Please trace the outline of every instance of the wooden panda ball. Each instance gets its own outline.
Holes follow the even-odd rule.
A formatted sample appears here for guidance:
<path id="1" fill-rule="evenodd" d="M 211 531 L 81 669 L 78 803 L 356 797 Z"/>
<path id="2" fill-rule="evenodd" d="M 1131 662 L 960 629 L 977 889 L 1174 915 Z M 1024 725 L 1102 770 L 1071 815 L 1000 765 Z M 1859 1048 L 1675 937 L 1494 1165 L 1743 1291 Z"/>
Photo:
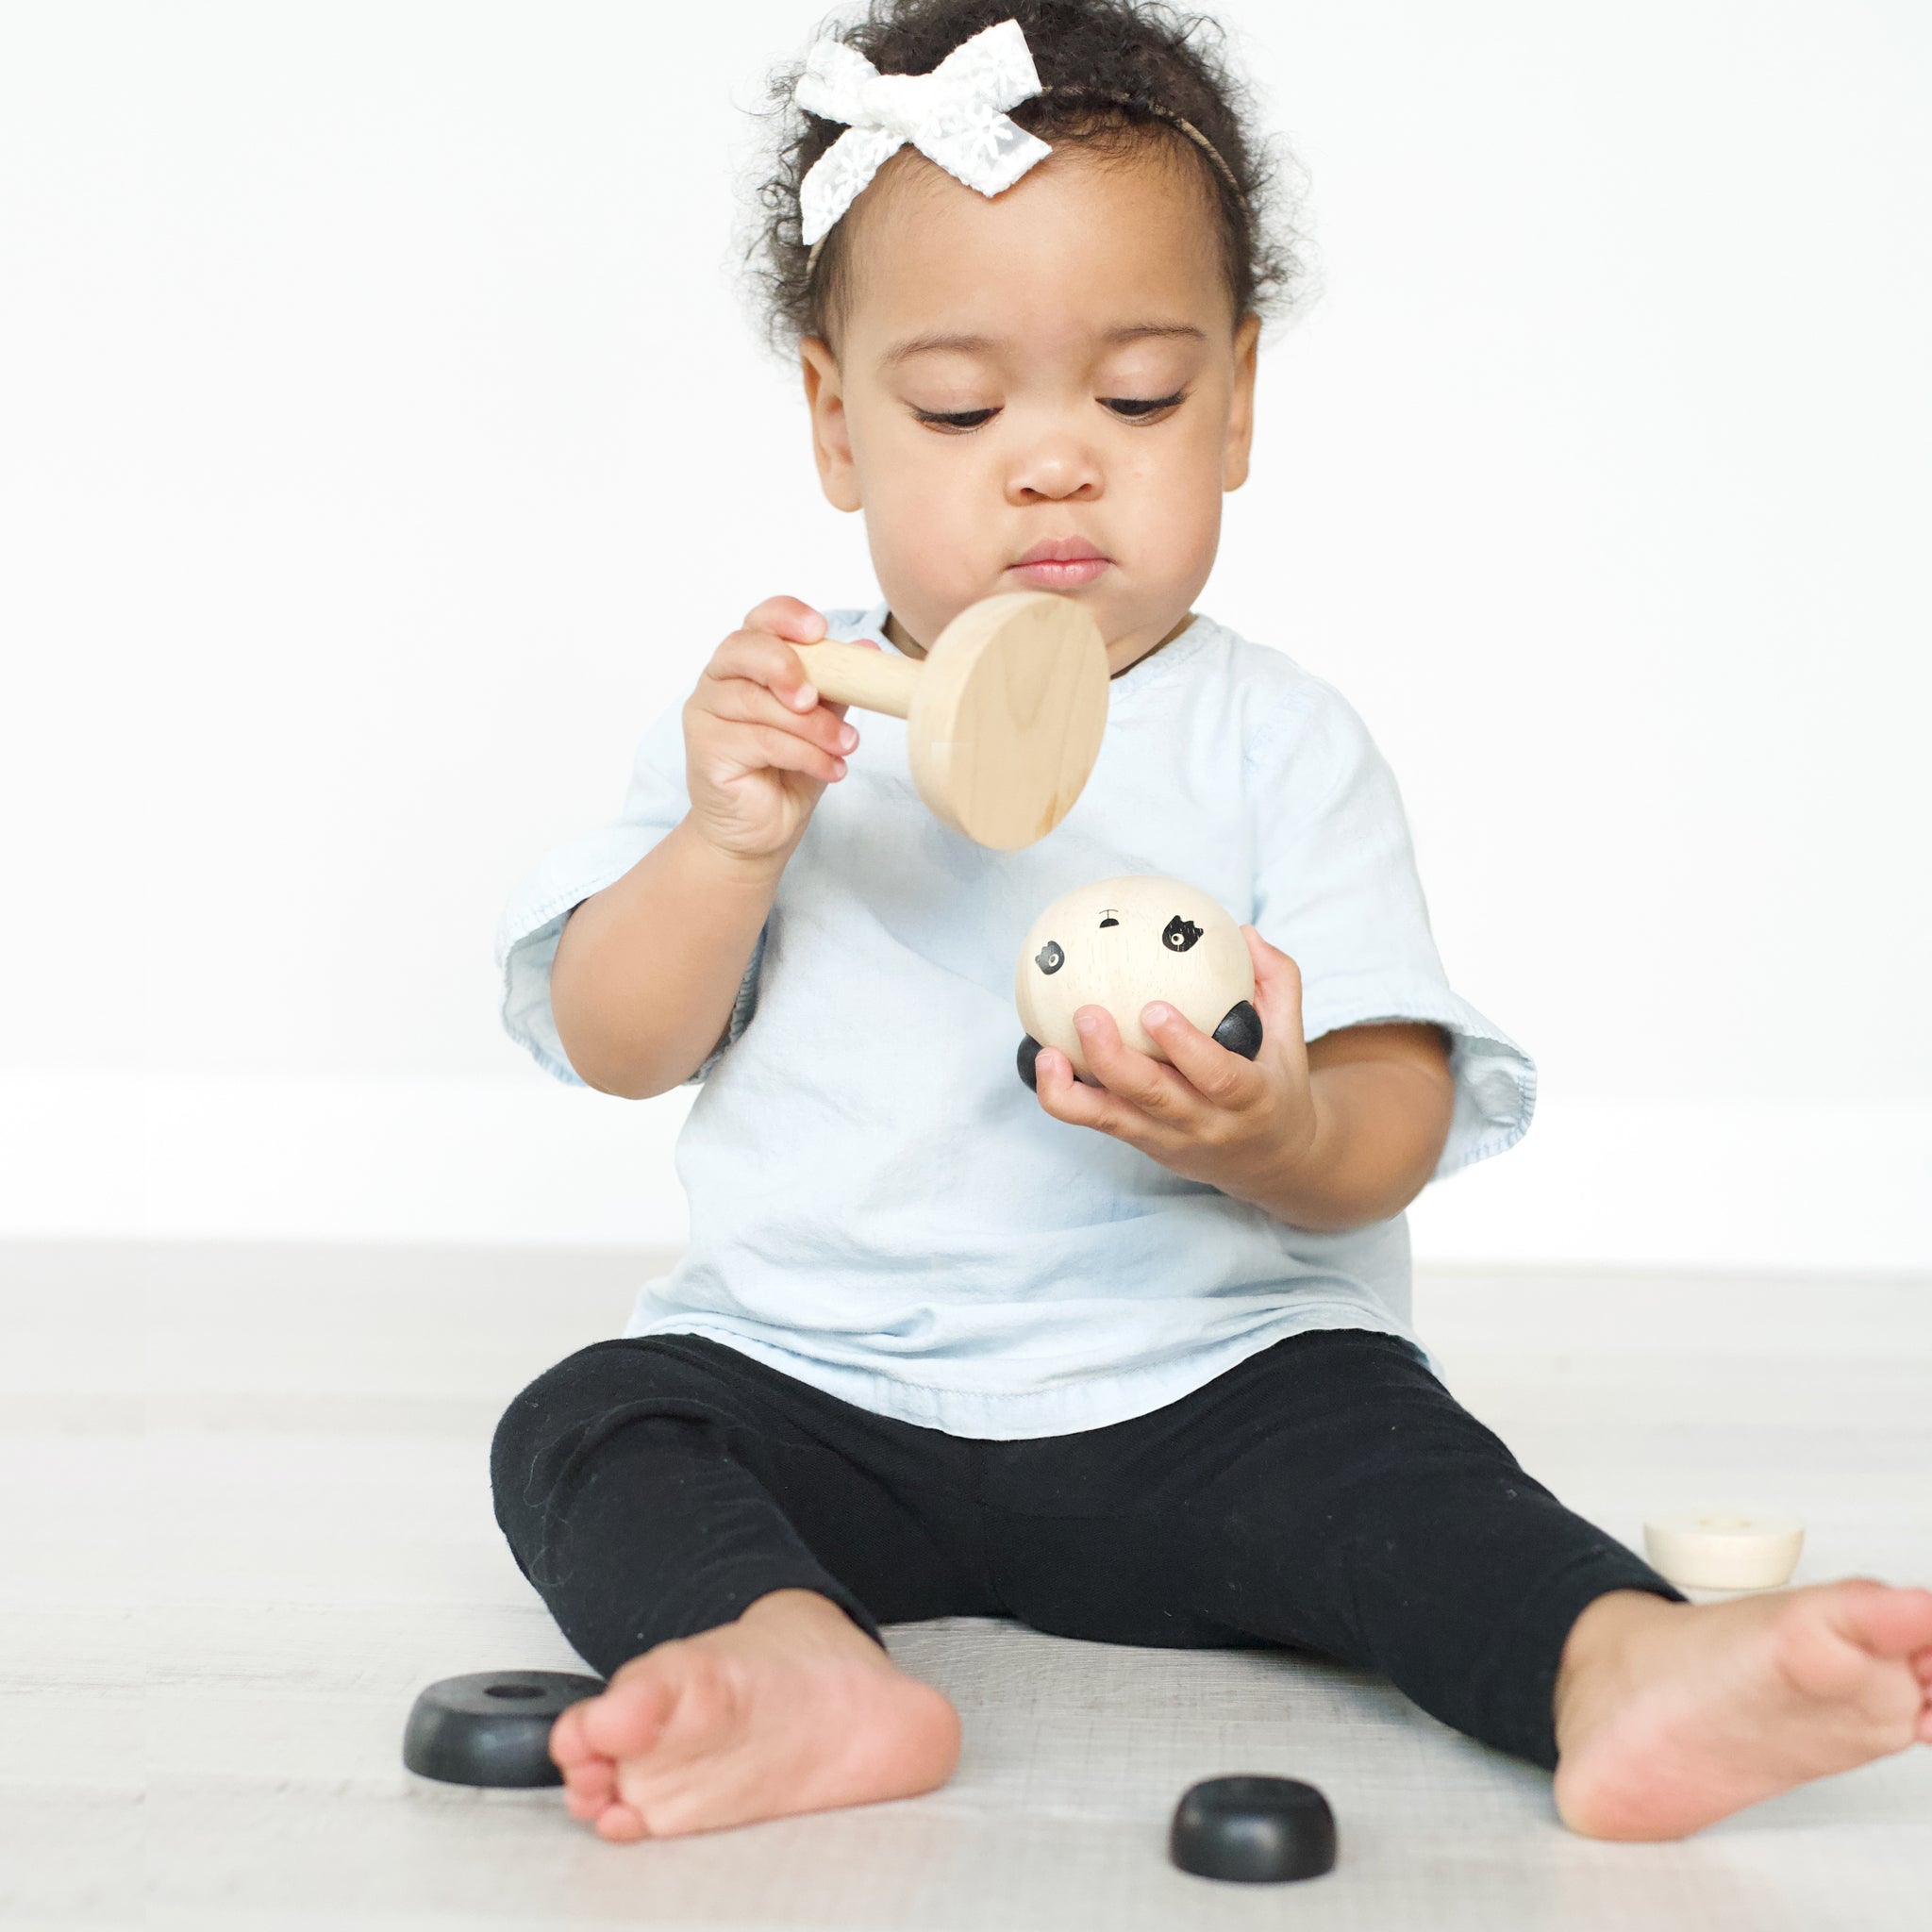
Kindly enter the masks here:
<path id="1" fill-rule="evenodd" d="M 1026 936 L 1016 969 L 1015 999 L 1027 1037 L 1019 1054 L 1022 1077 L 1033 1087 L 1033 1060 L 1041 1045 L 1065 1052 L 1076 1075 L 1091 1075 L 1073 1017 L 1080 1006 L 1100 1005 L 1113 1016 L 1124 1044 L 1159 1060 L 1169 1058 L 1141 1024 L 1141 1011 L 1149 1001 L 1163 1000 L 1224 1046 L 1253 1059 L 1260 1044 L 1262 1027 L 1252 1002 L 1256 987 L 1252 958 L 1240 925 L 1212 897 L 1183 881 L 1158 875 L 1131 875 L 1099 880 L 1060 896 L 1042 912 Z"/>

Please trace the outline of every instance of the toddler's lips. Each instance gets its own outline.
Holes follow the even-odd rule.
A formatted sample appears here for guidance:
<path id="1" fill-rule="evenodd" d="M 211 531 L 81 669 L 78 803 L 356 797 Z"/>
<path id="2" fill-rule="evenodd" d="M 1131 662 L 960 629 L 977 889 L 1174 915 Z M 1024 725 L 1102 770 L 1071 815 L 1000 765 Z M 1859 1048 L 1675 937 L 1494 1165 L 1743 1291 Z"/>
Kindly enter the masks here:
<path id="1" fill-rule="evenodd" d="M 1033 587 L 1045 590 L 1059 590 L 1078 587 L 1092 582 L 1111 564 L 1106 558 L 1087 558 L 1063 561 L 1048 561 L 1009 567 L 1008 573 Z"/>
<path id="2" fill-rule="evenodd" d="M 1111 565 L 1111 559 L 1085 545 L 1043 544 L 1007 570 L 1007 574 L 1033 587 L 1044 590 L 1061 590 L 1081 587 L 1093 581 Z"/>

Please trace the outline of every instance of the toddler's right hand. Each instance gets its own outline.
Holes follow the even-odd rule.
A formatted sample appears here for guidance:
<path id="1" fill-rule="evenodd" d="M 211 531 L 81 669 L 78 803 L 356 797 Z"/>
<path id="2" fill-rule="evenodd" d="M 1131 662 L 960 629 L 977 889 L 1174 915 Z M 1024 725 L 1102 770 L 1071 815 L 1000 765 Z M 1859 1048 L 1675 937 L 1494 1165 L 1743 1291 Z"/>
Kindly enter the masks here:
<path id="1" fill-rule="evenodd" d="M 843 756 L 858 743 L 857 729 L 845 723 L 846 706 L 817 700 L 802 662 L 788 641 L 816 643 L 826 632 L 824 616 L 793 597 L 774 597 L 757 607 L 715 652 L 683 710 L 691 821 L 697 831 L 718 849 L 741 858 L 788 858 L 826 784 L 845 775 Z"/>

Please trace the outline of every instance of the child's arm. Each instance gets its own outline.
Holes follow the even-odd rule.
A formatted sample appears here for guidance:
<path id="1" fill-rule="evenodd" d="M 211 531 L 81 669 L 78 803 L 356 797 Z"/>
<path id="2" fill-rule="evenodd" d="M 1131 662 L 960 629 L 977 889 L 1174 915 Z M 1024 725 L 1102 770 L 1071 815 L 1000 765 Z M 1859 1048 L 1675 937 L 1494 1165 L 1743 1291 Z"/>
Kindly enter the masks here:
<path id="1" fill-rule="evenodd" d="M 1300 974 L 1293 960 L 1246 927 L 1264 1033 L 1260 1053 L 1252 1062 L 1222 1046 L 1164 1003 L 1142 1009 L 1141 1022 L 1171 1059 L 1165 1064 L 1124 1045 L 1110 1015 L 1099 1006 L 1081 1008 L 1083 1051 L 1100 1085 L 1075 1081 L 1064 1054 L 1044 1047 L 1035 1062 L 1041 1107 L 1058 1119 L 1094 1128 L 1133 1144 L 1177 1174 L 1214 1186 L 1290 1224 L 1317 1232 L 1338 1232 L 1392 1216 L 1409 1204 L 1434 1172 L 1450 1126 L 1455 1094 L 1446 1047 L 1437 1026 L 1406 1023 L 1348 1027 L 1304 1043 Z"/>
<path id="2" fill-rule="evenodd" d="M 557 1030 L 573 1068 L 591 1087 L 624 1097 L 645 1098 L 667 1091 L 693 1073 L 725 1031 L 739 986 L 784 870 L 825 786 L 845 774 L 841 753 L 857 742 L 842 706 L 819 702 L 787 640 L 810 643 L 824 635 L 824 618 L 794 599 L 779 597 L 758 607 L 714 654 L 683 710 L 690 812 L 620 879 L 578 904 L 563 926 L 551 973 L 551 1004 Z"/>

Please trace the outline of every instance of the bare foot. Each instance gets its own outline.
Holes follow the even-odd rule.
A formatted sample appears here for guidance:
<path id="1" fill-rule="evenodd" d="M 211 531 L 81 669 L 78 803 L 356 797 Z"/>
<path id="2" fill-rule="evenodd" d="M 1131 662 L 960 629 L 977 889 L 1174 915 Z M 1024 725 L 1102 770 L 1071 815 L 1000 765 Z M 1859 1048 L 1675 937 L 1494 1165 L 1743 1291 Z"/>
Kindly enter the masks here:
<path id="1" fill-rule="evenodd" d="M 663 1642 L 619 1667 L 602 1693 L 564 1709 L 550 1732 L 549 1753 L 565 1775 L 568 1808 L 612 1842 L 706 1831 L 784 1815 L 913 1795 L 943 1784 L 958 1760 L 960 1731 L 958 1714 L 941 1693 L 900 1672 L 841 1608 L 814 1591 L 785 1589 L 758 1599 L 734 1622 L 691 1638 Z"/>
<path id="2" fill-rule="evenodd" d="M 1577 1619 L 1563 1652 L 1555 1698 L 1558 1752 L 1554 1796 L 1563 1823 L 1583 1835 L 1614 1840 L 1673 1840 L 1800 1783 L 1846 1770 L 1932 1739 L 1932 1591 L 1892 1588 L 1866 1578 L 1700 1605 L 1678 1604 L 1641 1591 L 1618 1591 L 1598 1598 Z"/>

